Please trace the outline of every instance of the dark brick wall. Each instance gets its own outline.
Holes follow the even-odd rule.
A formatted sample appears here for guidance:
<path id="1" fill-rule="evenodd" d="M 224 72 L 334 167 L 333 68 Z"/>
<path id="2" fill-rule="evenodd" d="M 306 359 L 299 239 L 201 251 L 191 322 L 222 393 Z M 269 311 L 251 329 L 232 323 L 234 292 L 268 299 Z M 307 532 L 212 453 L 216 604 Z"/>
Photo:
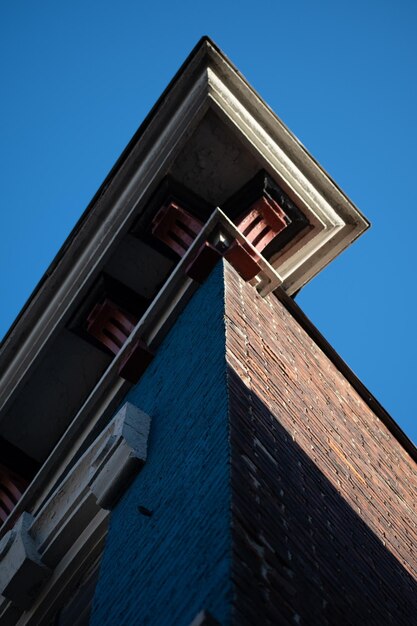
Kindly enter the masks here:
<path id="1" fill-rule="evenodd" d="M 153 416 L 148 462 L 113 512 L 94 604 L 92 625 L 188 626 L 200 610 L 208 610 L 222 626 L 272 626 L 302 624 L 312 626 L 376 626 L 417 624 L 416 502 L 417 474 L 415 462 L 343 375 L 274 295 L 262 300 L 253 288 L 242 282 L 228 264 L 219 264 L 182 314 L 128 400 Z"/>
<path id="2" fill-rule="evenodd" d="M 231 587 L 230 459 L 225 350 L 223 267 L 218 265 L 207 281 L 195 295 L 161 346 L 152 363 L 126 399 L 149 414 L 152 418 L 147 461 L 132 485 L 113 511 L 94 602 L 91 624 L 95 626 L 189 626 L 198 613 L 205 609 L 224 626 L 230 625 Z"/>
<path id="3" fill-rule="evenodd" d="M 226 316 L 232 464 L 234 623 L 240 626 L 264 624 L 352 625 L 417 624 L 416 500 L 417 490 L 416 464 L 343 376 L 274 296 L 262 300 L 251 287 L 240 280 L 230 266 L 226 266 Z"/>

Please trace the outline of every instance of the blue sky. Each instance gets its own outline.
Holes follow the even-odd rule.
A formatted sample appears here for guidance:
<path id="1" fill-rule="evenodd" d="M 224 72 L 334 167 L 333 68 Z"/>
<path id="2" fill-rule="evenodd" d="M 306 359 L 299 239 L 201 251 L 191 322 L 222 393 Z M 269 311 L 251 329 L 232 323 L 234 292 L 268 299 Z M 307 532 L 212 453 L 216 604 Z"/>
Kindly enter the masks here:
<path id="1" fill-rule="evenodd" d="M 0 249 L 0 336 L 5 333 L 127 142 L 198 39 L 205 33 L 213 38 L 261 95 L 372 222 L 372 229 L 309 284 L 296 300 L 330 342 L 415 442 L 417 438 L 415 391 L 417 340 L 416 317 L 417 227 L 415 181 L 417 133 L 417 3 L 412 0 L 329 2 L 278 1 L 268 2 L 138 2 L 128 1 L 23 2 L 2 4 L 0 11 L 0 71 L 2 90 L 0 109 L 1 244 Z"/>

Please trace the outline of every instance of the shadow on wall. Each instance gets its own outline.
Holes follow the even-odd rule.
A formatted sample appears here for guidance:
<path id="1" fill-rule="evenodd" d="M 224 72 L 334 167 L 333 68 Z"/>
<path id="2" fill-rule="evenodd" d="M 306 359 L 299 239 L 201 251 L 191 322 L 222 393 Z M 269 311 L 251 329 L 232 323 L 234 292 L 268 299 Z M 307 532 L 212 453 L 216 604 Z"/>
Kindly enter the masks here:
<path id="1" fill-rule="evenodd" d="M 332 485 L 255 393 L 249 390 L 232 368 L 228 368 L 232 451 L 233 553 L 233 576 L 236 586 L 234 605 L 235 623 L 240 625 L 299 624 L 318 626 L 366 625 L 373 626 L 417 624 L 417 583 Z"/>

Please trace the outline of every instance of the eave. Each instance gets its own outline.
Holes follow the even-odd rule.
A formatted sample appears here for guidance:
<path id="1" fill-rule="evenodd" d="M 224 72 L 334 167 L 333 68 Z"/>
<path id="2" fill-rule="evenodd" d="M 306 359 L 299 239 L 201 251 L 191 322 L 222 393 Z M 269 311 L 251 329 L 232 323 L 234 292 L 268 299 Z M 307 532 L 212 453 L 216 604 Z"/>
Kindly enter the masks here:
<path id="1" fill-rule="evenodd" d="M 304 209 L 315 226 L 314 236 L 310 233 L 301 249 L 272 262 L 284 279 L 284 288 L 290 295 L 297 291 L 366 229 L 369 223 L 276 115 L 268 107 L 215 45 L 205 37 L 196 47 L 136 133 L 74 229 L 3 342 L 0 354 L 0 371 L 4 371 L 0 392 L 0 411 L 4 406 L 13 388 L 23 378 L 28 367 L 67 312 L 75 296 L 126 229 L 133 214 L 149 190 L 165 173 L 186 138 L 198 124 L 205 112 L 211 107 L 245 141 L 260 163 Z"/>
<path id="2" fill-rule="evenodd" d="M 119 159 L 68 238 L 1 345 L 0 354 L 0 424 L 12 404 L 22 391 L 41 360 L 82 301 L 97 276 L 145 209 L 149 200 L 165 176 L 175 168 L 180 155 L 209 114 L 215 117 L 240 144 L 258 169 L 264 169 L 282 188 L 308 219 L 309 228 L 279 254 L 269 260 L 283 290 L 290 295 L 295 293 L 367 228 L 369 223 L 215 45 L 207 38 L 203 37 L 151 111 Z M 68 428 L 32 487 L 32 496 L 50 479 L 59 463 L 66 465 L 66 455 L 80 444 L 80 437 L 87 422 L 89 431 L 106 419 L 129 386 L 117 374 L 117 365 L 123 355 L 123 350 L 105 371 L 91 391 L 68 417 Z M 157 299 L 158 319 L 172 319 L 171 311 L 180 310 L 195 287 L 183 279 L 178 268 Z M 125 351 L 151 317 L 152 306 L 132 334 Z M 164 323 L 157 331 L 157 345 L 168 325 Z"/>

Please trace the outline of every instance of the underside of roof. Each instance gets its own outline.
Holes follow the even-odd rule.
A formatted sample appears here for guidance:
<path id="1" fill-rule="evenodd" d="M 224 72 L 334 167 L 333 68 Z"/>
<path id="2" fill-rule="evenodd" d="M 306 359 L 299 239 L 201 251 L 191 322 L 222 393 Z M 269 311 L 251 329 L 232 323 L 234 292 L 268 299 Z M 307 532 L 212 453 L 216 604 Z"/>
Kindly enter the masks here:
<path id="1" fill-rule="evenodd" d="M 104 424 L 144 365 L 217 257 L 223 256 L 263 295 L 272 291 L 289 298 L 368 228 L 369 223 L 209 38 L 202 38 L 142 124 L 86 210 L 3 341 L 0 351 L 0 451 L 4 457 L 16 459 L 13 471 L 24 470 L 29 480 L 40 467 L 38 476 L 42 489 L 59 466 L 65 466 L 72 454 Z M 142 365 L 132 364 L 132 354 L 140 356 Z"/>

